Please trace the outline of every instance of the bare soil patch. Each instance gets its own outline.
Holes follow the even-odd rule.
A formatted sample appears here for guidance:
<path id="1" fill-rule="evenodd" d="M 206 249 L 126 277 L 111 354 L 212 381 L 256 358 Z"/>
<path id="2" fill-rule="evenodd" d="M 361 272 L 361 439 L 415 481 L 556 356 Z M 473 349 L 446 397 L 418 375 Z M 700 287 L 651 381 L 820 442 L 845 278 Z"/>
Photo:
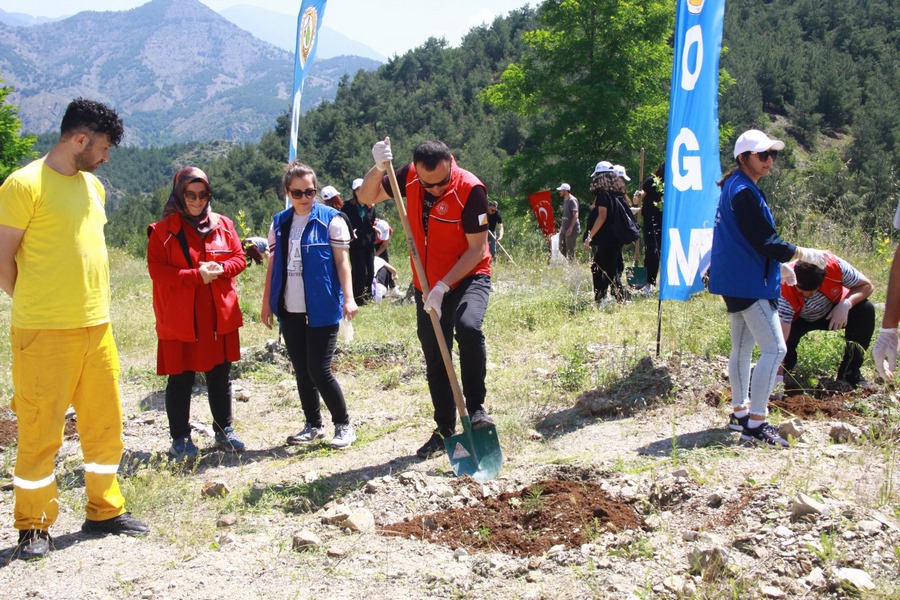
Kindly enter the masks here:
<path id="1" fill-rule="evenodd" d="M 4 411 L 4 413 L 0 418 L 0 448 L 14 445 L 17 440 L 17 423 L 14 414 L 9 411 Z M 77 435 L 77 428 L 75 418 L 67 418 L 65 423 L 64 436 L 67 440 Z"/>
<path id="2" fill-rule="evenodd" d="M 792 396 L 787 396 L 780 400 L 773 401 L 769 404 L 777 407 L 791 416 L 806 419 L 819 419 L 823 418 L 844 420 L 862 417 L 864 413 L 856 406 L 856 398 L 849 394 L 845 393 L 831 396 L 815 397 L 803 394 Z"/>
<path id="3" fill-rule="evenodd" d="M 576 548 L 609 531 L 639 530 L 641 526 L 641 519 L 630 504 L 613 498 L 595 483 L 552 480 L 541 480 L 516 492 L 504 493 L 486 500 L 481 507 L 456 508 L 440 512 L 410 517 L 401 522 L 384 525 L 383 535 L 405 537 L 446 544 L 453 549 L 462 548 L 467 550 L 496 551 L 516 556 L 540 556 L 555 546 L 562 545 L 567 549 Z"/>

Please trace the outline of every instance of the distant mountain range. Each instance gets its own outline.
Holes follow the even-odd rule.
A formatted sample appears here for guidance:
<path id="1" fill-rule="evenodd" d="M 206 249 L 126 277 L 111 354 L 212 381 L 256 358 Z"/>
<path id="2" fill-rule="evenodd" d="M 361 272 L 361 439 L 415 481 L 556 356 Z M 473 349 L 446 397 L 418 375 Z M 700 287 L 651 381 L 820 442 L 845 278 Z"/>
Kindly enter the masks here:
<path id="1" fill-rule="evenodd" d="M 293 55 L 253 36 L 196 0 L 153 0 L 137 8 L 118 12 L 84 12 L 65 19 L 38 24 L 15 26 L 0 23 L 0 79 L 17 90 L 9 98 L 18 108 L 24 131 L 40 133 L 56 129 L 67 102 L 79 95 L 107 102 L 118 110 L 126 122 L 126 145 L 154 145 L 197 140 L 257 141 L 262 133 L 273 126 L 277 117 L 289 110 L 293 76 Z M 340 78 L 363 69 L 376 69 L 381 62 L 359 56 L 324 57 L 324 52 L 315 60 L 305 82 L 302 106 L 304 110 L 334 96 Z M 28 15 L 1 13 L 0 20 L 22 19 Z"/>
<path id="2" fill-rule="evenodd" d="M 253 6 L 238 5 L 219 11 L 225 18 L 259 38 L 292 53 L 295 49 L 296 37 L 297 15 L 292 15 L 270 11 Z M 319 33 L 317 58 L 330 58 L 343 55 L 352 55 L 365 57 L 384 63 L 388 58 L 373 49 L 330 28 L 323 23 Z M 325 19 L 327 23 L 327 9 Z"/>

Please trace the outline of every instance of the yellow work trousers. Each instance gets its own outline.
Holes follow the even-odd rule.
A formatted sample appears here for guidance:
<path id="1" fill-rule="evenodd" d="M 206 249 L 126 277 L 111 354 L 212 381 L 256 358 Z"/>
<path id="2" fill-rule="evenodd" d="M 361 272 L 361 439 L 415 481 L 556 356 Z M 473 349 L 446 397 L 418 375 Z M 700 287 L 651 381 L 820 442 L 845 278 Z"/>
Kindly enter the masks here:
<path id="1" fill-rule="evenodd" d="M 14 393 L 12 404 L 18 423 L 18 445 L 14 476 L 16 529 L 48 529 L 56 520 L 59 510 L 54 461 L 64 439 L 65 413 L 70 405 L 74 407 L 77 417 L 77 427 L 83 451 L 88 520 L 103 520 L 115 517 L 125 512 L 124 503 L 116 477 L 123 449 L 121 401 L 118 380 L 120 365 L 111 327 L 109 323 L 86 328 L 45 330 L 11 328 L 12 366 Z"/>

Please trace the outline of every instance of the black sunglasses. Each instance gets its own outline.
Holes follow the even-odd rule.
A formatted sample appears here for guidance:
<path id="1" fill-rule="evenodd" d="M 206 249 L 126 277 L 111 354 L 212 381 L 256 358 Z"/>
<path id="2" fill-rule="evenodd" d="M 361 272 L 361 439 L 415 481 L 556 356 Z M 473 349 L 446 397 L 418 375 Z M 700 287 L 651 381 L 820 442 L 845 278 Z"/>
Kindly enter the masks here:
<path id="1" fill-rule="evenodd" d="M 195 201 L 198 199 L 202 201 L 208 201 L 211 197 L 210 192 L 206 191 L 200 192 L 199 194 L 192 191 L 184 191 L 184 197 L 186 201 Z"/>
<path id="2" fill-rule="evenodd" d="M 756 153 L 760 161 L 764 162 L 768 161 L 768 160 L 771 155 L 772 160 L 775 161 L 778 155 L 778 151 L 774 150 L 765 151 Z"/>
<path id="3" fill-rule="evenodd" d="M 305 190 L 295 189 L 289 189 L 289 193 L 293 199 L 301 199 L 304 195 L 308 198 L 314 198 L 317 192 L 317 189 L 313 187 Z"/>
<path id="4" fill-rule="evenodd" d="M 448 174 L 446 178 L 439 182 L 435 183 L 427 183 L 420 178 L 420 183 L 423 188 L 428 189 L 445 186 L 450 182 L 451 178 L 451 174 Z"/>

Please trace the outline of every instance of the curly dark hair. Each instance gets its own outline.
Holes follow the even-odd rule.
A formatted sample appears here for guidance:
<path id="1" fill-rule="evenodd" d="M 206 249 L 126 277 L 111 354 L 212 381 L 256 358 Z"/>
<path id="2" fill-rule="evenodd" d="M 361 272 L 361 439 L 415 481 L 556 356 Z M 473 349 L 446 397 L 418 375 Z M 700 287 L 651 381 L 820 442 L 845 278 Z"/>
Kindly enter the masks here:
<path id="1" fill-rule="evenodd" d="M 79 97 L 74 100 L 68 105 L 60 126 L 61 137 L 66 137 L 80 131 L 87 131 L 91 133 L 98 133 L 107 135 L 111 144 L 115 147 L 119 145 L 124 135 L 124 128 L 122 120 L 115 111 L 102 103 Z"/>
<path id="2" fill-rule="evenodd" d="M 590 186 L 590 193 L 596 196 L 599 192 L 608 192 L 614 195 L 624 193 L 624 184 L 621 180 L 615 173 L 610 171 L 596 174 L 592 179 Z"/>

